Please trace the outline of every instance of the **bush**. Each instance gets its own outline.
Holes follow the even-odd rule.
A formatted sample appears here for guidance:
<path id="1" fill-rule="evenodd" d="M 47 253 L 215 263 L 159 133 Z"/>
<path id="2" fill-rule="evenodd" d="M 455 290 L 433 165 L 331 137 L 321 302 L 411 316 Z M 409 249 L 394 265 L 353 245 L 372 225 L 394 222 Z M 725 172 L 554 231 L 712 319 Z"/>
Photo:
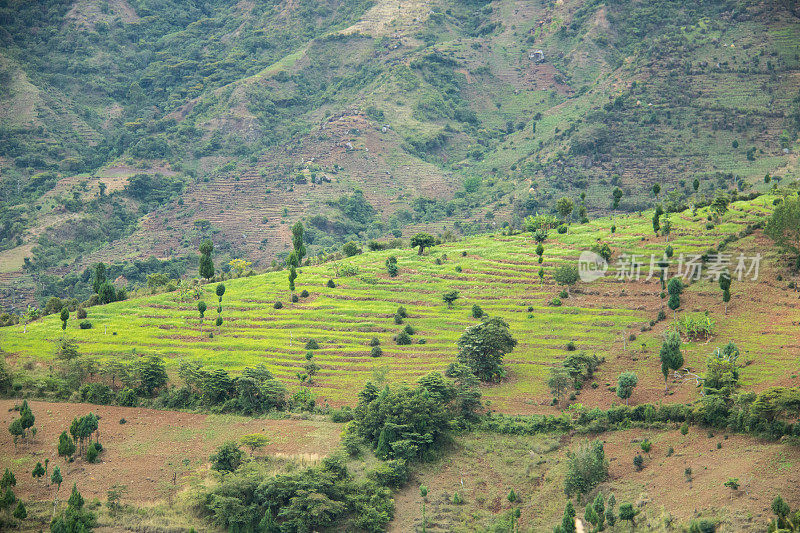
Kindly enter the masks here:
<path id="1" fill-rule="evenodd" d="M 475 304 L 474 304 L 472 308 L 472 314 L 473 318 L 481 318 L 485 315 L 482 309 L 479 305 Z"/>
<path id="2" fill-rule="evenodd" d="M 574 341 L 569 341 L 566 346 L 566 350 L 569 351 L 575 351 L 576 349 L 576 345 Z"/>
<path id="3" fill-rule="evenodd" d="M 242 462 L 244 457 L 244 453 L 239 447 L 237 441 L 228 441 L 218 448 L 216 453 L 209 458 L 212 463 L 211 469 L 222 472 L 233 472 Z"/>
<path id="4" fill-rule="evenodd" d="M 78 319 L 86 319 L 88 315 L 87 311 L 81 306 L 79 306 L 77 310 L 77 315 L 76 315 Z"/>
<path id="5" fill-rule="evenodd" d="M 558 307 L 562 305 L 562 303 L 560 299 L 558 298 L 554 298 L 547 304 L 550 306 L 554 307 Z"/>
<path id="6" fill-rule="evenodd" d="M 715 533 L 716 529 L 716 524 L 710 520 L 702 519 L 697 520 L 693 520 L 690 525 L 689 533 Z"/>
<path id="7" fill-rule="evenodd" d="M 79 323 L 79 328 L 84 330 L 89 329 L 91 329 L 93 326 L 91 322 L 86 320 L 83 321 Z"/>
<path id="8" fill-rule="evenodd" d="M 117 404 L 121 406 L 132 407 L 136 407 L 138 403 L 138 398 L 134 390 L 129 388 L 125 388 L 120 391 L 117 395 L 116 400 Z"/>
<path id="9" fill-rule="evenodd" d="M 300 296 L 304 298 L 305 298 L 309 297 L 309 293 L 307 289 L 306 291 L 305 289 L 301 292 Z"/>
<path id="10" fill-rule="evenodd" d="M 276 301 L 274 304 L 274 309 L 282 309 L 283 305 L 281 301 Z"/>
<path id="11" fill-rule="evenodd" d="M 86 460 L 91 463 L 95 463 L 98 462 L 98 457 L 100 452 L 102 448 L 98 443 L 92 442 L 88 447 L 86 453 Z"/>
<path id="12" fill-rule="evenodd" d="M 416 332 L 414 328 L 409 324 L 405 326 L 404 331 L 410 335 L 414 335 Z"/>
<path id="13" fill-rule="evenodd" d="M 369 345 L 374 347 L 375 346 L 380 346 L 380 340 L 377 338 L 379 337 L 373 337 L 370 341 Z"/>
<path id="14" fill-rule="evenodd" d="M 305 350 L 310 350 L 319 349 L 319 345 L 317 341 L 314 339 L 309 339 L 305 345 Z"/>
<path id="15" fill-rule="evenodd" d="M 397 314 L 394 315 L 394 320 L 395 324 L 403 324 L 403 318 L 401 315 Z"/>
<path id="16" fill-rule="evenodd" d="M 114 397 L 114 393 L 110 387 L 102 383 L 90 383 L 82 386 L 79 392 L 81 400 L 88 403 L 103 405 L 107 405 L 111 403 Z"/>
<path id="17" fill-rule="evenodd" d="M 557 233 L 560 234 L 566 234 L 568 230 L 568 226 L 566 224 L 562 224 L 557 227 Z"/>
<path id="18" fill-rule="evenodd" d="M 292 294 L 291 297 L 291 301 L 292 303 L 296 303 L 299 301 L 299 297 L 295 294 Z"/>
<path id="19" fill-rule="evenodd" d="M 603 444 L 596 440 L 590 443 L 582 445 L 574 452 L 568 452 L 567 459 L 568 472 L 564 484 L 565 493 L 570 497 L 574 494 L 584 494 L 589 492 L 599 483 L 604 481 L 608 475 L 608 463 L 605 458 Z"/>
<path id="20" fill-rule="evenodd" d="M 353 420 L 353 412 L 349 406 L 346 406 L 340 409 L 333 409 L 330 414 L 332 422 L 339 423 L 344 423 Z"/>
<path id="21" fill-rule="evenodd" d="M 354 241 L 350 241 L 343 245 L 342 250 L 343 254 L 347 257 L 352 257 L 356 255 L 361 253 L 361 249 L 359 249 L 358 245 Z"/>
<path id="22" fill-rule="evenodd" d="M 404 459 L 392 459 L 381 463 L 374 469 L 367 472 L 367 478 L 382 486 L 399 487 L 405 484 L 408 479 L 409 471 L 407 463 Z"/>
<path id="23" fill-rule="evenodd" d="M 408 345 L 412 344 L 412 340 L 410 335 L 404 330 L 397 335 L 396 340 L 397 345 Z"/>
<path id="24" fill-rule="evenodd" d="M 559 298 L 562 299 L 567 299 L 569 295 L 566 290 L 562 290 L 559 294 Z"/>
<path id="25" fill-rule="evenodd" d="M 331 279 L 329 279 L 326 284 L 328 288 L 336 288 L 336 286 L 335 282 Z"/>
<path id="26" fill-rule="evenodd" d="M 378 358 L 376 357 L 381 357 L 383 353 L 381 347 L 379 346 L 373 346 L 370 353 L 371 357 Z"/>
<path id="27" fill-rule="evenodd" d="M 401 317 L 405 318 L 409 317 L 406 308 L 403 306 L 399 306 L 397 310 L 396 314 Z"/>

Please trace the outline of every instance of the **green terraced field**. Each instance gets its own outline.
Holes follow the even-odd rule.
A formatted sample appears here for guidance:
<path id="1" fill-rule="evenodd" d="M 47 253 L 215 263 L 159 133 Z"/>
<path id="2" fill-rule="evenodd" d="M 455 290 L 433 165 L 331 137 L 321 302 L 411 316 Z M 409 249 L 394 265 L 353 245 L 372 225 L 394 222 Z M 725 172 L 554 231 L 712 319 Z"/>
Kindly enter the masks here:
<path id="1" fill-rule="evenodd" d="M 565 236 L 551 230 L 544 252 L 545 282 L 540 284 L 533 237 L 528 233 L 513 236 L 483 235 L 437 246 L 421 257 L 412 249 L 372 252 L 337 262 L 340 270 L 346 262 L 358 267 L 358 275 L 337 278 L 334 262 L 301 268 L 296 291 L 309 290 L 310 296 L 290 304 L 286 271 L 228 280 L 223 301 L 224 325 L 215 328 L 216 307 L 215 284 L 205 286 L 206 318 L 201 322 L 194 302 L 177 302 L 177 293 L 165 293 L 88 309 L 93 329 L 79 330 L 79 320 L 71 318 L 66 333 L 78 340 L 80 352 L 101 361 L 155 353 L 165 359 L 173 375 L 181 361 L 197 361 L 236 372 L 247 366 L 264 363 L 291 388 L 299 386 L 296 376 L 305 363 L 305 342 L 313 338 L 321 345 L 314 357 L 321 368 L 313 386 L 318 399 L 334 404 L 353 403 L 365 381 L 372 378 L 375 371 L 386 369 L 389 382 L 412 381 L 429 371 L 441 371 L 456 357 L 456 342 L 464 328 L 478 321 L 471 316 L 471 306 L 478 303 L 487 314 L 506 318 L 520 344 L 507 358 L 508 377 L 503 383 L 486 387 L 484 394 L 497 409 L 515 412 L 533 412 L 550 399 L 544 381 L 548 367 L 566 354 L 565 343 L 573 340 L 579 349 L 603 355 L 612 363 L 622 349 L 621 338 L 654 318 L 660 307 L 658 282 L 635 284 L 627 296 L 616 279 L 607 279 L 581 287 L 559 308 L 547 304 L 560 290 L 551 279 L 553 267 L 563 261 L 574 261 L 579 253 L 599 240 L 610 243 L 616 254 L 627 251 L 640 254 L 663 253 L 664 237 L 653 238 L 650 213 L 615 217 L 616 233 L 610 234 L 611 219 L 597 219 L 585 225 L 573 225 Z M 702 253 L 730 233 L 738 233 L 746 224 L 761 220 L 771 207 L 773 198 L 764 196 L 754 201 L 733 203 L 722 224 L 709 231 L 705 227 L 707 208 L 693 218 L 690 212 L 674 215 L 670 242 L 678 253 Z M 54 357 L 53 342 L 63 334 L 58 316 L 50 316 L 27 325 L 0 329 L 0 347 L 20 362 L 30 359 L 46 363 Z M 404 326 L 394 323 L 394 315 L 399 305 L 405 306 L 410 316 L 404 321 L 416 329 L 413 345 L 399 346 L 392 339 Z M 397 255 L 401 274 L 390 279 L 383 264 L 387 256 Z M 457 289 L 462 297 L 449 309 L 442 300 L 443 291 Z M 380 339 L 384 356 L 371 358 L 369 342 L 374 336 Z M 654 332 L 647 341 L 657 353 L 658 342 Z M 329 277 L 337 281 L 335 290 L 325 286 Z M 656 384 L 661 372 L 651 369 Z M 283 309 L 273 308 L 277 300 L 283 301 Z"/>

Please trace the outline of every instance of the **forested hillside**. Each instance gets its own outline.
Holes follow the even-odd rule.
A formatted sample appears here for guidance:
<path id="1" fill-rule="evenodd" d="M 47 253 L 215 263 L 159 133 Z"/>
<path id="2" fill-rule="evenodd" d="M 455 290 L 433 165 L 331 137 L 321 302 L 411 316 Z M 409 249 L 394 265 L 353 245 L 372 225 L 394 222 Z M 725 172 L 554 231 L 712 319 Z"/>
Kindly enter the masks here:
<path id="1" fill-rule="evenodd" d="M 119 285 L 136 286 L 154 272 L 176 277 L 195 265 L 197 245 L 204 236 L 212 237 L 219 259 L 245 258 L 261 269 L 281 263 L 291 247 L 290 224 L 304 220 L 310 256 L 339 249 L 342 243 L 425 231 L 471 234 L 507 224 L 518 226 L 527 214 L 554 211 L 557 198 L 567 196 L 587 209 L 573 213 L 576 220 L 617 211 L 639 211 L 661 201 L 669 212 L 728 190 L 749 191 L 796 179 L 796 143 L 800 122 L 800 14 L 794 2 L 585 0 L 544 1 L 482 0 L 178 1 L 172 0 L 42 1 L 3 0 L 0 4 L 0 286 L 3 307 L 18 309 L 51 296 L 86 298 L 92 292 L 87 268 L 101 260 L 110 263 Z"/>

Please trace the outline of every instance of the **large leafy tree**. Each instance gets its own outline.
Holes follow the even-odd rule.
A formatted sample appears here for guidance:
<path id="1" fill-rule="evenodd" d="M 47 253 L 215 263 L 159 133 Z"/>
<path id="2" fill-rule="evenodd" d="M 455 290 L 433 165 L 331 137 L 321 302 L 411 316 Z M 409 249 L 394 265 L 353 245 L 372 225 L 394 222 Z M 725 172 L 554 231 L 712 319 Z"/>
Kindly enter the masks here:
<path id="1" fill-rule="evenodd" d="M 306 248 L 304 244 L 304 228 L 301 222 L 299 221 L 293 225 L 291 229 L 292 233 L 292 240 L 294 251 L 297 257 L 298 263 L 301 263 L 306 254 Z"/>
<path id="2" fill-rule="evenodd" d="M 765 233 L 783 249 L 796 255 L 795 268 L 800 270 L 800 198 L 792 200 L 787 200 L 778 205 L 769 220 L 765 228 Z"/>
<path id="3" fill-rule="evenodd" d="M 616 391 L 618 397 L 625 400 L 628 406 L 628 401 L 638 383 L 638 376 L 633 372 L 624 372 L 619 375 Z"/>
<path id="4" fill-rule="evenodd" d="M 418 247 L 418 255 L 422 255 L 424 253 L 424 249 L 435 245 L 435 239 L 432 235 L 425 233 L 418 233 L 411 238 L 411 247 Z"/>
<path id="5" fill-rule="evenodd" d="M 504 376 L 503 357 L 514 349 L 517 342 L 512 336 L 507 322 L 499 317 L 493 317 L 479 324 L 468 327 L 457 342 L 459 350 L 458 361 L 470 368 L 477 377 L 483 381 L 497 381 Z"/>

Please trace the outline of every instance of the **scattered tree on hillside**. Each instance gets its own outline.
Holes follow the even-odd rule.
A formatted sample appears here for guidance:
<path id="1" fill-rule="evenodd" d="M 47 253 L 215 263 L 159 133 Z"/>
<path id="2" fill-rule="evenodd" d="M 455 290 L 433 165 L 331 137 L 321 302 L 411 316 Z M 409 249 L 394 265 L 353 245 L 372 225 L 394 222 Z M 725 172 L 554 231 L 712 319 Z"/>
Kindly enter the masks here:
<path id="1" fill-rule="evenodd" d="M 554 280 L 560 285 L 566 287 L 567 295 L 569 295 L 570 287 L 578 281 L 579 275 L 577 267 L 573 265 L 561 265 L 555 269 L 553 276 Z"/>
<path id="2" fill-rule="evenodd" d="M 38 481 L 36 482 L 40 481 L 40 478 L 45 475 L 45 470 L 41 463 L 42 462 L 37 462 L 37 464 L 36 465 L 32 471 L 32 477 Z"/>
<path id="3" fill-rule="evenodd" d="M 671 220 L 668 214 L 664 214 L 661 218 L 661 234 L 666 237 L 666 241 L 669 242 L 669 237 L 671 233 L 672 225 Z"/>
<path id="4" fill-rule="evenodd" d="M 60 313 L 60 317 L 62 324 L 62 330 L 66 330 L 68 320 L 70 315 L 69 310 L 66 306 L 61 309 Z"/>
<path id="5" fill-rule="evenodd" d="M 614 214 L 618 208 L 621 200 L 624 194 L 622 190 L 617 186 L 612 193 L 612 207 Z"/>
<path id="6" fill-rule="evenodd" d="M 598 484 L 604 481 L 608 475 L 608 462 L 605 458 L 603 445 L 600 441 L 596 440 L 589 443 L 581 445 L 573 452 L 568 452 L 567 459 L 567 473 L 564 483 L 564 492 L 570 497 L 575 494 L 585 494 L 589 492 Z"/>
<path id="7" fill-rule="evenodd" d="M 725 195 L 718 194 L 715 199 L 711 205 L 711 211 L 714 212 L 717 218 L 721 219 L 728 210 L 729 200 Z"/>
<path id="8" fill-rule="evenodd" d="M 668 332 L 660 351 L 660 356 L 662 372 L 665 382 L 665 394 L 668 390 L 668 378 L 671 370 L 677 370 L 682 367 L 684 360 L 681 350 L 681 340 L 678 333 L 673 330 Z"/>
<path id="9" fill-rule="evenodd" d="M 574 211 L 574 203 L 572 199 L 568 197 L 561 197 L 556 203 L 556 209 L 563 221 L 567 222 L 569 215 Z"/>
<path id="10" fill-rule="evenodd" d="M 458 361 L 471 369 L 476 376 L 483 381 L 498 381 L 504 374 L 503 365 L 503 357 L 514 349 L 517 343 L 510 332 L 508 323 L 499 317 L 493 317 L 479 324 L 468 327 L 462 335 L 457 343 L 459 350 Z"/>
<path id="11" fill-rule="evenodd" d="M 619 519 L 631 522 L 632 527 L 635 527 L 635 518 L 639 511 L 634 509 L 633 505 L 630 503 L 621 503 L 619 509 Z"/>
<path id="12" fill-rule="evenodd" d="M 423 255 L 425 247 L 426 249 L 435 245 L 435 239 L 432 235 L 425 233 L 418 233 L 412 237 L 410 242 L 412 247 L 418 247 L 418 255 Z"/>
<path id="13" fill-rule="evenodd" d="M 681 279 L 677 277 L 672 277 L 667 285 L 667 291 L 669 295 L 668 306 L 676 315 L 678 307 L 680 309 L 681 302 L 680 297 L 684 289 L 684 285 Z"/>
<path id="14" fill-rule="evenodd" d="M 3 475 L 0 479 L 0 490 L 4 490 L 10 487 L 16 486 L 16 479 L 12 471 L 8 468 L 6 468 Z"/>
<path id="15" fill-rule="evenodd" d="M 796 256 L 794 267 L 796 271 L 800 269 L 800 198 L 792 200 L 788 198 L 778 205 L 768 221 L 764 231 L 780 248 Z"/>
<path id="16" fill-rule="evenodd" d="M 204 317 L 204 314 L 207 309 L 207 304 L 203 301 L 199 301 L 197 304 L 197 308 L 200 316 L 201 322 Z"/>
<path id="17" fill-rule="evenodd" d="M 223 283 L 219 283 L 216 287 L 215 292 L 218 297 L 219 303 L 221 304 L 223 296 L 226 290 L 226 288 L 224 284 Z"/>
<path id="18" fill-rule="evenodd" d="M 654 234 L 658 236 L 661 226 L 661 217 L 663 214 L 663 210 L 660 204 L 655 207 L 655 210 L 652 219 L 652 223 Z"/>
<path id="19" fill-rule="evenodd" d="M 237 273 L 237 277 L 241 277 L 244 273 L 247 268 L 253 264 L 245 259 L 238 258 L 234 258 L 228 263 L 232 269 Z"/>
<path id="20" fill-rule="evenodd" d="M 572 501 L 568 501 L 563 514 L 561 524 L 554 527 L 553 533 L 576 533 L 575 519 L 576 513 Z"/>
<path id="21" fill-rule="evenodd" d="M 59 441 L 57 447 L 58 454 L 60 457 L 71 458 L 75 453 L 77 449 L 76 445 L 74 441 L 69 435 L 67 431 L 63 431 L 59 437 Z M 55 469 L 54 472 L 55 475 Z"/>
<path id="22" fill-rule="evenodd" d="M 625 400 L 627 406 L 629 399 L 632 395 L 634 389 L 638 383 L 638 376 L 633 372 L 624 372 L 619 375 L 616 393 L 619 398 Z"/>
<path id="23" fill-rule="evenodd" d="M 101 262 L 95 266 L 93 277 L 93 282 L 92 286 L 95 293 L 99 294 L 101 286 L 107 282 L 106 266 Z"/>
<path id="24" fill-rule="evenodd" d="M 731 297 L 730 289 L 732 280 L 730 273 L 727 270 L 720 275 L 718 280 L 719 286 L 722 291 L 722 298 L 724 305 L 724 314 L 727 315 L 727 307 Z"/>
<path id="25" fill-rule="evenodd" d="M 306 248 L 304 244 L 304 228 L 301 222 L 299 220 L 291 227 L 293 248 L 297 258 L 298 266 L 301 264 L 306 254 Z"/>
<path id="26" fill-rule="evenodd" d="M 387 258 L 385 264 L 390 277 L 395 277 L 398 275 L 399 271 L 397 257 L 393 255 Z"/>
<path id="27" fill-rule="evenodd" d="M 657 202 L 660 192 L 661 192 L 661 188 L 660 184 L 657 183 L 653 184 L 652 189 L 653 194 Z"/>
<path id="28" fill-rule="evenodd" d="M 458 290 L 451 290 L 445 292 L 442 297 L 443 301 L 449 306 L 447 307 L 452 307 L 453 303 L 460 297 Z"/>
<path id="29" fill-rule="evenodd" d="M 60 486 L 63 481 L 63 478 L 61 474 L 60 467 L 54 466 L 52 473 L 50 477 L 50 483 L 57 485 L 56 496 L 57 496 L 59 489 L 60 491 Z M 74 442 L 73 445 L 74 447 Z"/>
<path id="30" fill-rule="evenodd" d="M 75 484 L 73 484 L 73 488 L 67 504 L 67 508 L 51 522 L 51 532 L 58 533 L 88 532 L 92 530 L 96 523 L 96 515 L 92 512 L 84 509 L 84 500 L 81 494 L 79 493 Z"/>
<path id="31" fill-rule="evenodd" d="M 265 435 L 259 433 L 243 435 L 240 439 L 241 444 L 251 449 L 251 454 L 254 455 L 257 450 L 266 446 L 269 442 L 269 438 Z"/>
<path id="32" fill-rule="evenodd" d="M 549 377 L 547 383 L 555 399 L 559 402 L 568 389 L 572 381 L 572 379 L 569 373 L 561 364 L 557 366 L 554 366 L 549 369 Z"/>
<path id="33" fill-rule="evenodd" d="M 214 277 L 214 273 L 215 271 L 213 261 L 211 256 L 213 251 L 213 244 L 210 239 L 204 239 L 200 245 L 199 249 L 200 253 L 199 262 L 199 274 L 201 278 L 210 279 Z"/>

